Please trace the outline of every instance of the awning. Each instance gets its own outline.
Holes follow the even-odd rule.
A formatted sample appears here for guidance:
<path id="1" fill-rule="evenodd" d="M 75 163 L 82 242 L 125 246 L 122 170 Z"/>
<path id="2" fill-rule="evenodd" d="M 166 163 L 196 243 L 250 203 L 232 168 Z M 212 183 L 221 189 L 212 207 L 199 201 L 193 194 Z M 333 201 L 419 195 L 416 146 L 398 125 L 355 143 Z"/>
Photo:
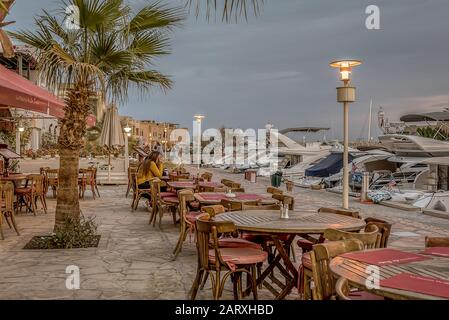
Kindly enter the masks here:
<path id="1" fill-rule="evenodd" d="M 10 70 L 0 65 L 0 104 L 22 109 L 33 111 L 53 116 L 57 118 L 62 118 L 64 115 L 64 101 L 63 101 L 48 91 L 36 85 L 32 82 Z"/>
<path id="2" fill-rule="evenodd" d="M 65 102 L 50 92 L 12 71 L 0 65 L 0 105 L 4 105 L 17 108 L 36 112 L 52 116 L 60 119 L 64 117 L 64 109 Z M 86 122 L 88 126 L 93 126 L 96 122 L 95 116 L 89 115 Z"/>

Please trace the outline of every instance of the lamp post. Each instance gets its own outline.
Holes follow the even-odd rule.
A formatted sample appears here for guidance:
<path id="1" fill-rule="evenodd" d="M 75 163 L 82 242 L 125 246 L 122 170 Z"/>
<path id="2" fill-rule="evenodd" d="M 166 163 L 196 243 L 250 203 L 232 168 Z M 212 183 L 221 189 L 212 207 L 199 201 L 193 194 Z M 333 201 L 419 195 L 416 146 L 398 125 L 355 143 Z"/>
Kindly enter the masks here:
<path id="1" fill-rule="evenodd" d="M 24 131 L 24 127 L 20 126 L 19 126 L 17 131 L 16 132 L 16 153 L 20 155 L 21 153 L 21 133 L 25 132 Z"/>
<path id="2" fill-rule="evenodd" d="M 168 127 L 164 126 L 164 142 L 163 140 L 164 148 L 164 157 L 166 160 L 167 156 L 167 128 Z"/>
<path id="3" fill-rule="evenodd" d="M 197 150 L 197 154 L 198 170 L 200 169 L 201 161 L 201 140 L 202 133 L 201 126 L 202 120 L 206 117 L 203 115 L 198 115 L 200 114 L 194 116 L 195 121 L 196 120 L 198 131 L 197 145 L 198 144 Z"/>
<path id="4" fill-rule="evenodd" d="M 361 61 L 355 60 L 340 60 L 329 63 L 332 68 L 338 68 L 341 76 L 340 80 L 343 81 L 344 87 L 337 87 L 337 102 L 343 103 L 344 125 L 344 140 L 343 163 L 343 209 L 349 209 L 349 167 L 348 169 L 349 153 L 348 151 L 349 147 L 349 103 L 355 102 L 356 98 L 355 94 L 356 92 L 356 88 L 350 86 L 350 77 L 353 67 L 361 65 Z"/>
<path id="5" fill-rule="evenodd" d="M 124 128 L 125 136 L 124 134 L 125 142 L 125 172 L 127 172 L 129 165 L 129 142 L 128 138 L 131 134 L 131 129 L 128 125 Z"/>

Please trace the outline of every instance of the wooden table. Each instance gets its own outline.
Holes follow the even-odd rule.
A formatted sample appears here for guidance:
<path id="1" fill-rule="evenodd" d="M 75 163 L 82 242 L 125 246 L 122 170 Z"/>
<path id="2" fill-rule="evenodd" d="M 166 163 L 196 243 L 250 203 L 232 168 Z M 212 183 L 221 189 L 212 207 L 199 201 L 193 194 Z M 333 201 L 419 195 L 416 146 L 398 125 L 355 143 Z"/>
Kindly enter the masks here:
<path id="1" fill-rule="evenodd" d="M 366 288 L 367 278 L 371 275 L 366 272 L 368 265 L 367 263 L 341 257 L 337 257 L 331 260 L 330 267 L 331 271 L 337 276 L 347 278 L 351 286 L 382 296 L 393 299 L 418 299 L 422 300 L 445 299 L 440 297 L 409 291 L 390 288 L 381 286 L 376 289 L 370 289 Z M 404 272 L 417 275 L 435 278 L 439 278 L 445 280 L 449 280 L 449 258 L 425 255 L 431 259 L 415 262 L 402 264 L 398 264 L 379 266 L 380 275 L 380 279 L 383 280 Z M 369 251 L 376 251 L 381 249 L 366 250 Z M 419 253 L 417 250 L 415 253 Z"/>
<path id="2" fill-rule="evenodd" d="M 226 193 L 206 192 L 202 193 L 197 193 L 193 196 L 203 205 L 211 205 L 220 204 L 222 199 L 231 200 L 237 202 L 247 203 L 250 202 L 259 201 L 263 204 L 274 204 L 278 203 L 278 200 L 272 198 L 270 194 L 264 194 L 242 193 L 235 193 L 237 197 L 230 197 L 226 196 Z M 239 195 L 245 196 L 245 198 L 239 198 Z M 207 196 L 211 196 L 214 198 L 207 198 Z"/>
<path id="3" fill-rule="evenodd" d="M 224 185 L 218 182 L 209 181 L 211 182 L 205 181 L 200 181 L 198 184 L 199 187 L 202 188 L 220 188 L 224 187 Z"/>
<path id="4" fill-rule="evenodd" d="M 15 174 L 10 173 L 8 177 L 4 177 L 2 174 L 0 177 L 0 181 L 9 181 L 13 182 L 14 186 L 17 187 L 17 184 L 21 181 L 26 179 L 26 175 L 21 173 Z"/>
<path id="5" fill-rule="evenodd" d="M 260 276 L 257 280 L 257 285 L 262 284 L 274 294 L 276 299 L 283 299 L 296 286 L 299 274 L 297 269 L 290 259 L 288 252 L 292 242 L 297 235 L 304 236 L 315 234 L 322 234 L 327 228 L 334 228 L 346 231 L 358 231 L 366 225 L 362 220 L 350 217 L 328 213 L 304 212 L 289 212 L 289 219 L 281 219 L 279 211 L 265 210 L 249 210 L 247 211 L 238 211 L 220 214 L 214 218 L 218 221 L 232 221 L 238 230 L 253 233 L 264 235 L 269 235 L 272 239 L 277 250 L 277 254 L 273 260 Z M 264 279 L 271 274 L 276 267 L 286 279 L 286 284 L 274 277 L 270 278 L 282 289 L 279 293 L 275 288 Z M 284 236 L 281 241 L 280 236 Z"/>
<path id="6" fill-rule="evenodd" d="M 193 182 L 195 181 L 168 181 L 167 184 L 170 187 L 177 190 L 180 189 L 196 189 L 196 184 Z"/>

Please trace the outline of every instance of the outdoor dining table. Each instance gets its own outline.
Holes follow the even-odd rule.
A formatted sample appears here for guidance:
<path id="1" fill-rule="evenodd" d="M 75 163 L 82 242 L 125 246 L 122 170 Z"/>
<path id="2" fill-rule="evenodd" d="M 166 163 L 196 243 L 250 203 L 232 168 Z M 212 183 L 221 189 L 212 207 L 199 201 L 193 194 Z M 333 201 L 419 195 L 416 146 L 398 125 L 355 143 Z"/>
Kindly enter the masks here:
<path id="1" fill-rule="evenodd" d="M 191 181 L 168 181 L 167 184 L 170 187 L 177 190 L 180 189 L 195 189 L 196 187 L 196 185 L 194 181 L 193 180 Z"/>
<path id="2" fill-rule="evenodd" d="M 7 176 L 9 177 L 0 176 L 0 181 L 9 181 L 13 182 L 13 183 L 16 188 L 20 182 L 26 179 L 26 175 L 21 173 L 11 173 Z"/>
<path id="3" fill-rule="evenodd" d="M 271 194 L 265 194 L 247 193 L 239 192 L 235 193 L 235 197 L 230 197 L 226 193 L 222 192 L 205 192 L 201 193 L 197 193 L 193 196 L 203 205 L 211 205 L 220 204 L 222 200 L 231 200 L 237 202 L 247 203 L 250 202 L 259 201 L 263 204 L 274 204 L 278 203 L 278 200 L 271 197 Z"/>
<path id="4" fill-rule="evenodd" d="M 248 210 L 246 211 L 237 211 L 220 214 L 215 217 L 215 221 L 232 221 L 238 230 L 251 233 L 270 236 L 277 250 L 277 254 L 257 280 L 257 285 L 262 284 L 275 295 L 275 299 L 279 300 L 285 298 L 296 285 L 299 277 L 299 272 L 290 259 L 288 251 L 295 237 L 299 235 L 304 237 L 314 234 L 323 234 L 326 229 L 331 228 L 352 232 L 358 231 L 365 226 L 364 221 L 354 218 L 330 213 L 304 212 L 299 211 L 289 212 L 289 219 L 280 219 L 280 211 L 272 210 Z M 279 292 L 269 283 L 265 280 L 272 272 L 276 267 L 287 280 L 283 283 L 275 277 L 270 277 L 282 290 Z"/>
<path id="5" fill-rule="evenodd" d="M 207 188 L 205 187 L 214 188 L 222 187 L 225 186 L 220 183 L 216 182 L 209 182 L 201 181 L 197 183 L 193 180 L 191 181 L 171 181 L 167 182 L 167 185 L 174 189 L 196 189 L 197 185 L 199 187 Z"/>
<path id="6" fill-rule="evenodd" d="M 441 299 L 449 299 L 449 248 L 428 248 L 424 250 L 405 251 L 392 249 L 372 249 L 339 256 L 333 259 L 330 264 L 330 268 L 333 274 L 337 276 L 346 278 L 351 286 L 391 299 L 424 299 L 428 300 Z M 378 270 L 377 278 L 379 281 L 376 286 L 373 282 L 373 270 Z"/>

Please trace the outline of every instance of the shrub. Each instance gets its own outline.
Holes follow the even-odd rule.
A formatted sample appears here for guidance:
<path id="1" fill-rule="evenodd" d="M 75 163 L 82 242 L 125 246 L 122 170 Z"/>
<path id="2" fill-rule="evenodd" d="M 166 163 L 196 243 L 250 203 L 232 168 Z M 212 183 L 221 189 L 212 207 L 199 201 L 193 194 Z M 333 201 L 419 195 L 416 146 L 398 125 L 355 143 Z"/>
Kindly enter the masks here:
<path id="1" fill-rule="evenodd" d="M 34 237 L 25 247 L 25 249 L 62 249 L 79 248 L 96 247 L 98 244 L 100 236 L 96 234 L 97 228 L 94 217 L 85 218 L 82 215 L 78 218 L 69 217 L 61 228 L 59 228 L 52 236 L 42 236 Z"/>

